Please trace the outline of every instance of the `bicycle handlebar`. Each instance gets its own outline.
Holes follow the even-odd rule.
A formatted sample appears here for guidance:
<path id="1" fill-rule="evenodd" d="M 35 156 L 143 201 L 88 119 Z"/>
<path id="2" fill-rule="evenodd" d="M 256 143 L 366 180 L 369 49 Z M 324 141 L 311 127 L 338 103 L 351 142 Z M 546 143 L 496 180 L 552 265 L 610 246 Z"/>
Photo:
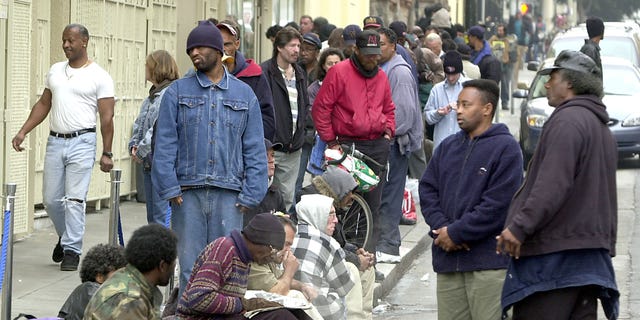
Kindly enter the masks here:
<path id="1" fill-rule="evenodd" d="M 383 168 L 383 165 L 373 159 L 365 154 L 364 154 L 353 147 L 346 144 L 340 144 L 343 151 L 341 159 L 329 160 L 326 162 L 331 165 L 336 165 L 341 163 L 345 159 L 348 154 L 350 154 L 355 157 L 369 162 L 374 165 L 379 169 Z"/>

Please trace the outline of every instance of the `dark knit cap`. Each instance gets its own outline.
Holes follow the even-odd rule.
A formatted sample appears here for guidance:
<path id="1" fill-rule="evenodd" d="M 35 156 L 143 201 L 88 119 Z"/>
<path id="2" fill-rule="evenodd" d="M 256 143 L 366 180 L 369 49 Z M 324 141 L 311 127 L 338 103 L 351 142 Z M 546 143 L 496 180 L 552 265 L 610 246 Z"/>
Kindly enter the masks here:
<path id="1" fill-rule="evenodd" d="M 252 242 L 260 245 L 271 246 L 279 251 L 284 247 L 285 237 L 285 231 L 283 225 L 275 216 L 270 213 L 260 213 L 250 220 L 247 226 L 242 231 L 245 237 Z"/>
<path id="2" fill-rule="evenodd" d="M 456 51 L 447 51 L 443 58 L 443 66 L 445 74 L 453 74 L 462 73 L 463 69 L 462 58 L 460 54 Z"/>
<path id="3" fill-rule="evenodd" d="M 389 26 L 389 28 L 395 32 L 398 38 L 399 37 L 404 37 L 407 31 L 407 26 L 405 22 L 401 21 L 393 21 Z"/>
<path id="4" fill-rule="evenodd" d="M 590 39 L 604 34 L 604 30 L 605 28 L 604 23 L 602 19 L 598 17 L 590 17 L 586 20 L 586 24 L 588 35 Z"/>
<path id="5" fill-rule="evenodd" d="M 195 47 L 209 47 L 217 50 L 224 54 L 223 47 L 223 40 L 220 32 L 218 28 L 211 22 L 207 20 L 202 20 L 204 21 L 199 21 L 198 25 L 191 31 L 188 37 L 187 42 L 186 50 L 187 54 Z"/>

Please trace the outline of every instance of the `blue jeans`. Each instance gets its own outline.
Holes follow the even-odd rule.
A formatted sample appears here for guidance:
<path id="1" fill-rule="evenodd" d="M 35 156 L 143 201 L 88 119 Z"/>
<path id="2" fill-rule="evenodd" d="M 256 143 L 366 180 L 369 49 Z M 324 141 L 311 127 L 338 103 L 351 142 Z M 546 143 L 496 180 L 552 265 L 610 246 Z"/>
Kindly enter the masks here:
<path id="1" fill-rule="evenodd" d="M 511 93 L 510 86 L 513 74 L 513 64 L 501 64 L 501 71 L 500 92 L 501 106 L 504 108 L 509 107 L 509 101 Z"/>
<path id="2" fill-rule="evenodd" d="M 395 255 L 399 255 L 399 249 L 401 242 L 401 237 L 399 227 L 402 215 L 402 204 L 409 163 L 409 154 L 401 155 L 398 144 L 395 142 L 390 145 L 389 160 L 389 169 L 388 180 L 385 184 L 381 199 L 380 212 L 380 236 L 378 240 L 376 250 L 389 254 Z"/>
<path id="3" fill-rule="evenodd" d="M 242 230 L 243 216 L 235 206 L 239 192 L 232 190 L 212 187 L 188 189 L 182 192 L 183 203 L 179 206 L 172 204 L 172 228 L 178 236 L 178 255 L 180 266 L 180 296 L 184 290 L 189 279 L 193 265 L 201 252 L 207 244 L 220 237 L 228 236 L 233 229 Z"/>
<path id="4" fill-rule="evenodd" d="M 81 254 L 83 237 L 85 230 L 85 218 L 86 200 L 96 153 L 96 133 L 87 133 L 68 139 L 49 136 L 47 142 L 44 165 L 43 186 L 43 199 L 46 211 L 53 223 L 57 233 L 61 240 L 61 244 L 64 250 Z"/>
<path id="5" fill-rule="evenodd" d="M 147 169 L 143 169 L 144 190 L 146 198 L 146 203 L 147 219 L 148 223 L 157 223 L 169 227 L 169 222 L 167 219 L 167 211 L 169 207 L 168 201 L 161 198 L 152 184 L 151 177 L 151 172 Z"/>

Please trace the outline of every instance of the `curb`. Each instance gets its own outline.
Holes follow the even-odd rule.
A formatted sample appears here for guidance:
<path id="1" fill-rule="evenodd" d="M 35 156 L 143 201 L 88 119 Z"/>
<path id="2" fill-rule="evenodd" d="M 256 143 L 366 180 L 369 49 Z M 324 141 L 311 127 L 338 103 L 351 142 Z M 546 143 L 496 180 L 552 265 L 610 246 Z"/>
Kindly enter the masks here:
<path id="1" fill-rule="evenodd" d="M 373 294 L 373 303 L 374 307 L 378 305 L 381 299 L 388 295 L 405 273 L 411 266 L 413 262 L 419 254 L 424 253 L 430 250 L 430 246 L 432 242 L 426 231 L 423 220 L 420 219 L 416 225 L 411 229 L 403 239 L 403 243 L 406 246 L 401 246 L 401 253 L 405 248 L 408 250 L 402 257 L 400 262 L 394 265 L 384 264 L 380 264 L 378 268 L 385 274 L 385 279 L 380 283 L 376 283 Z M 388 273 L 384 271 L 388 269 Z"/>

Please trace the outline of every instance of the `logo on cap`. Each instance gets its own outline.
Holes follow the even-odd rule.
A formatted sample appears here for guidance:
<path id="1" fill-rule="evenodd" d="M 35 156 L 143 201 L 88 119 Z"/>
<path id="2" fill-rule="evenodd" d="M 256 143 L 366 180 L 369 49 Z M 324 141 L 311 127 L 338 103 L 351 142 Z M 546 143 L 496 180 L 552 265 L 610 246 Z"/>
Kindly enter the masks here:
<path id="1" fill-rule="evenodd" d="M 365 19 L 365 24 L 377 24 L 377 21 L 375 17 L 370 16 Z"/>
<path id="2" fill-rule="evenodd" d="M 448 73 L 455 73 L 456 71 L 455 67 L 451 66 L 447 66 L 446 68 L 445 66 L 445 72 Z"/>
<path id="3" fill-rule="evenodd" d="M 369 35 L 368 40 L 367 46 L 371 46 L 376 47 L 378 46 L 378 43 L 376 35 Z"/>

